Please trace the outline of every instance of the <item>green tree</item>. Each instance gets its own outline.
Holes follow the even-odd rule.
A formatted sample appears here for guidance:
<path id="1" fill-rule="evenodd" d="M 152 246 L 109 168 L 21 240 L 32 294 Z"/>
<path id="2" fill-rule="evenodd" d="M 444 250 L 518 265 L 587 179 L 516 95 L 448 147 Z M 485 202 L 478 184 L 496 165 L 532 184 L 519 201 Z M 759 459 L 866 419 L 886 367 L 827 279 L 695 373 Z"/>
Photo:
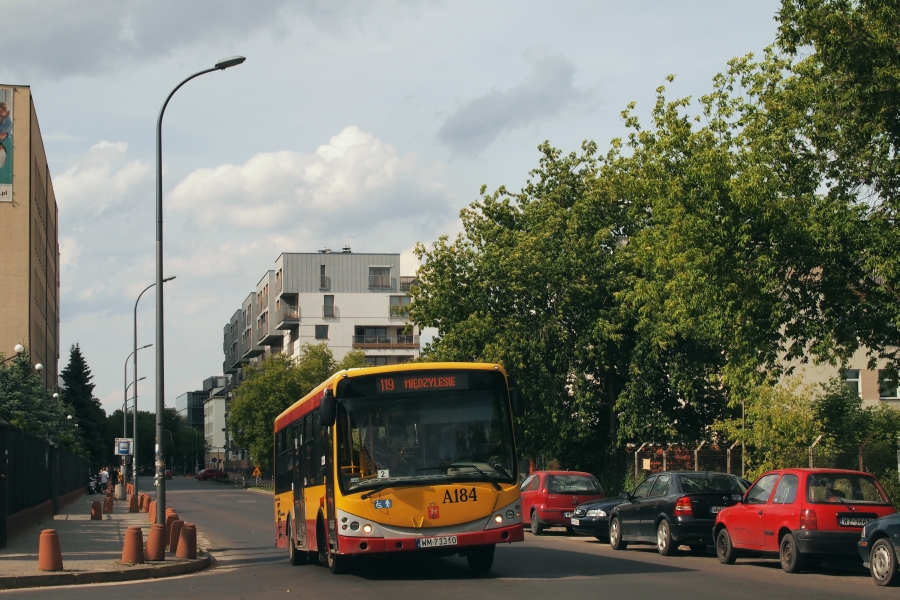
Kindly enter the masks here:
<path id="1" fill-rule="evenodd" d="M 301 348 L 301 356 L 296 360 L 283 354 L 275 354 L 260 363 L 245 368 L 246 378 L 237 387 L 229 407 L 229 425 L 231 436 L 237 446 L 248 449 L 251 460 L 267 468 L 272 468 L 274 453 L 274 419 L 282 412 L 337 371 L 366 365 L 363 351 L 351 351 L 340 362 L 336 362 L 329 347 L 324 342 L 316 345 L 306 344 Z"/>
<path id="2" fill-rule="evenodd" d="M 114 439 L 106 437 L 106 415 L 98 399 L 93 396 L 95 385 L 92 381 L 93 377 L 77 342 L 71 347 L 69 361 L 61 374 L 62 384 L 62 400 L 74 410 L 73 416 L 81 433 L 84 446 L 92 463 L 97 466 L 107 462 Z"/>
<path id="3" fill-rule="evenodd" d="M 30 356 L 25 352 L 0 366 L 0 417 L 18 428 L 41 437 L 48 436 L 63 447 L 79 455 L 85 455 L 79 431 L 67 416 L 73 413 L 71 407 L 66 405 L 64 399 L 56 400 L 52 398 L 52 393 L 45 388 L 43 379 L 35 375 Z"/>

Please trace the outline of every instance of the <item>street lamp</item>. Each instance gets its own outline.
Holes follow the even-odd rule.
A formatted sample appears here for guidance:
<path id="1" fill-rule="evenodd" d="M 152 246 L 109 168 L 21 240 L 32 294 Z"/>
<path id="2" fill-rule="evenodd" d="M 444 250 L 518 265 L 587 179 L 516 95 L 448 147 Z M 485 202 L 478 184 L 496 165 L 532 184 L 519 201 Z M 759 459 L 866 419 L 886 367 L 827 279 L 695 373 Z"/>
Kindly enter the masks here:
<path id="1" fill-rule="evenodd" d="M 156 134 L 156 342 L 156 438 L 157 442 L 155 459 L 156 467 L 157 505 L 156 523 L 165 525 L 165 490 L 163 422 L 165 393 L 164 380 L 164 335 L 163 260 L 162 145 L 161 136 L 163 116 L 168 103 L 178 89 L 191 80 L 199 76 L 213 71 L 226 69 L 243 63 L 246 59 L 242 56 L 233 56 L 218 61 L 214 67 L 200 71 L 186 78 L 169 93 L 159 112 Z"/>
<path id="2" fill-rule="evenodd" d="M 128 409 L 127 397 L 123 404 L 123 437 L 127 438 L 127 407 Z M 136 381 L 130 382 L 126 388 L 126 395 L 127 393 L 127 389 L 134 385 L 139 381 L 147 379 L 145 377 L 141 377 Z"/>
<path id="3" fill-rule="evenodd" d="M 126 358 L 124 366 L 123 380 L 124 384 L 123 399 L 123 437 L 127 437 L 127 410 L 124 408 L 127 407 L 127 392 L 128 388 L 131 384 L 127 384 L 127 368 L 129 359 L 133 356 L 136 357 L 139 350 L 147 348 L 153 345 L 152 343 L 138 348 L 136 347 Z M 122 456 L 123 474 L 123 478 L 127 471 L 126 467 L 127 463 L 127 456 Z M 141 379 L 136 379 L 132 382 L 135 386 L 135 398 L 136 396 L 137 387 L 136 383 Z M 134 453 L 132 456 L 132 463 L 134 466 Z M 133 450 L 135 445 L 133 439 L 132 446 Z"/>
<path id="4" fill-rule="evenodd" d="M 137 385 L 135 385 L 134 398 L 133 423 L 133 447 L 132 462 L 134 466 L 132 476 L 133 494 L 137 495 L 138 491 L 137 462 L 137 433 L 138 429 L 137 390 Z M 134 334 L 133 341 L 134 346 L 133 367 L 133 378 L 137 379 L 137 312 L 138 304 L 143 294 L 152 287 L 157 284 L 153 283 L 144 288 L 135 301 L 134 311 L 133 330 Z M 163 283 L 173 280 L 177 277 L 173 276 L 162 279 Z"/>
<path id="5" fill-rule="evenodd" d="M 4 363 L 15 358 L 24 352 L 25 348 L 22 344 L 18 344 L 14 346 L 15 355 L 11 356 L 0 361 L 0 365 Z"/>

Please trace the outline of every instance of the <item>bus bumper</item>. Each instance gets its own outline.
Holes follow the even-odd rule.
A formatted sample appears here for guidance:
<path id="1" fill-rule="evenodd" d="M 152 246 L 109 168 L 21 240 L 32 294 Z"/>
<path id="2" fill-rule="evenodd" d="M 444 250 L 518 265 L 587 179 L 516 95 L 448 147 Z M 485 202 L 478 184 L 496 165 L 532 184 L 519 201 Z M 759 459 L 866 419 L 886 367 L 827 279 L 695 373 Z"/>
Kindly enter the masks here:
<path id="1" fill-rule="evenodd" d="M 457 546 L 447 546 L 431 549 L 418 549 L 416 543 L 416 538 L 412 537 L 396 538 L 377 538 L 351 537 L 338 535 L 339 554 L 346 555 L 378 554 L 394 552 L 412 551 L 429 552 L 433 550 L 439 550 L 445 553 L 457 551 L 467 547 L 519 542 L 524 541 L 524 532 L 522 524 L 517 524 L 509 527 L 487 530 L 479 532 L 456 534 L 457 540 Z"/>

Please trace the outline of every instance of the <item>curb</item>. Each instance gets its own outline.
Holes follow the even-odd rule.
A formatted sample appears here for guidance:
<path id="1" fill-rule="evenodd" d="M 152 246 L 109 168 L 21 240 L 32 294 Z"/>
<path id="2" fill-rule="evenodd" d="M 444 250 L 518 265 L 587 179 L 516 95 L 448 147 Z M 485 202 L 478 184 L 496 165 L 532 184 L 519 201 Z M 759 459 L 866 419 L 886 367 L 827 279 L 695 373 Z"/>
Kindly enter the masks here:
<path id="1" fill-rule="evenodd" d="M 204 558 L 177 563 L 153 565 L 106 571 L 94 571 L 73 573 L 61 572 L 30 575 L 0 577 L 0 590 L 69 585 L 121 582 L 169 577 L 200 571 L 210 566 L 212 559 L 208 553 Z"/>

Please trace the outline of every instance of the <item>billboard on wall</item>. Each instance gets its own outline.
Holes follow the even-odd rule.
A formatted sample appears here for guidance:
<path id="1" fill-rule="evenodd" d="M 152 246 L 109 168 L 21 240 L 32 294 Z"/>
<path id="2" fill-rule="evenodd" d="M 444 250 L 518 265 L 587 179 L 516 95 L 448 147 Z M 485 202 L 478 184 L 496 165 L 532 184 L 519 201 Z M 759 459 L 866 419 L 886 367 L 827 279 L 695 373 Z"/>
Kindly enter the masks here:
<path id="1" fill-rule="evenodd" d="M 12 118 L 13 110 L 13 89 L 0 87 L 0 202 L 12 202 L 13 198 L 12 191 L 13 165 L 13 122 Z"/>

